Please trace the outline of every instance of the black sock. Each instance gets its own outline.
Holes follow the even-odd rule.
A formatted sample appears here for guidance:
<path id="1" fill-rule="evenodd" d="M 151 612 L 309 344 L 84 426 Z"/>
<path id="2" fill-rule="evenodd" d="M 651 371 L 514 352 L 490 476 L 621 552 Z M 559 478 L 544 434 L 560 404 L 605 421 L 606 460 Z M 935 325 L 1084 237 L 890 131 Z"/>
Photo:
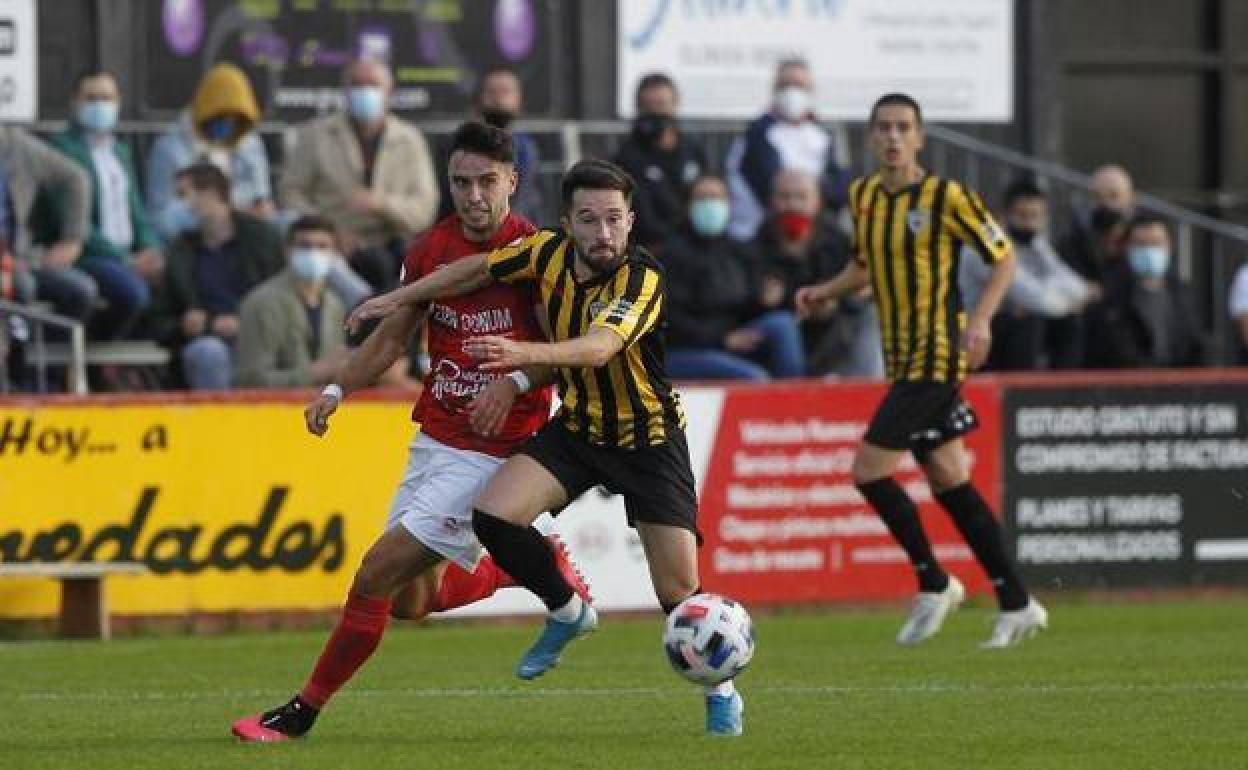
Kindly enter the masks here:
<path id="1" fill-rule="evenodd" d="M 930 543 L 921 525 L 916 506 L 901 486 L 891 476 L 857 485 L 859 491 L 884 522 L 895 539 L 906 553 L 915 570 L 919 585 L 919 590 L 925 592 L 939 592 L 948 587 L 948 577 L 933 555 Z"/>
<path id="2" fill-rule="evenodd" d="M 949 512 L 961 534 L 992 581 L 1002 611 L 1020 610 L 1028 604 L 1028 594 L 1005 548 L 1001 527 L 986 502 L 973 486 L 968 482 L 935 495 L 940 504 Z"/>
<path id="3" fill-rule="evenodd" d="M 665 615 L 669 615 L 684 599 L 674 603 L 667 603 L 660 601 L 660 605 Z M 702 589 L 699 584 L 685 599 L 702 593 Z"/>
<path id="4" fill-rule="evenodd" d="M 488 550 L 498 565 L 518 583 L 537 595 L 551 611 L 567 604 L 575 594 L 560 572 L 553 552 L 545 537 L 537 530 L 531 527 L 516 526 L 480 510 L 473 510 L 473 528 L 482 545 Z"/>

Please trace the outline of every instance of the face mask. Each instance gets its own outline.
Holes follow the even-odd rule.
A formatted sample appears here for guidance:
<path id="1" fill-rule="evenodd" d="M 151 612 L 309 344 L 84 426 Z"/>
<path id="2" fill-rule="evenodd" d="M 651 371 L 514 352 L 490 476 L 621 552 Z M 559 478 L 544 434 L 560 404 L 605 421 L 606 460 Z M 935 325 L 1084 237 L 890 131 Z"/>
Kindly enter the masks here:
<path id="1" fill-rule="evenodd" d="M 1160 278 L 1166 274 L 1169 263 L 1169 253 L 1164 247 L 1156 246 L 1130 246 L 1127 250 L 1127 258 L 1133 273 L 1142 278 Z"/>
<path id="2" fill-rule="evenodd" d="M 237 128 L 236 119 L 230 116 L 223 116 L 207 120 L 202 126 L 202 132 L 209 141 L 220 143 L 224 143 L 234 138 Z"/>
<path id="3" fill-rule="evenodd" d="M 813 217 L 807 214 L 796 212 L 786 212 L 776 216 L 776 225 L 783 238 L 787 241 L 800 241 L 809 236 L 813 228 L 814 222 Z"/>
<path id="4" fill-rule="evenodd" d="M 172 230 L 178 233 L 182 233 L 197 229 L 200 225 L 198 215 L 185 198 L 177 198 L 171 204 L 167 212 L 168 222 Z"/>
<path id="5" fill-rule="evenodd" d="M 351 117 L 362 123 L 374 123 L 385 115 L 385 97 L 384 90 L 377 86 L 352 86 L 348 92 L 348 107 Z"/>
<path id="6" fill-rule="evenodd" d="M 309 282 L 319 282 L 324 280 L 330 269 L 333 257 L 329 251 L 323 249 L 309 248 L 294 248 L 291 253 L 290 260 L 291 268 L 295 275 L 302 280 Z"/>
<path id="7" fill-rule="evenodd" d="M 1119 211 L 1102 205 L 1098 205 L 1092 209 L 1090 217 L 1090 224 L 1094 232 L 1099 233 L 1103 233 L 1108 231 L 1124 219 L 1124 215 Z"/>
<path id="8" fill-rule="evenodd" d="M 1024 228 L 1013 226 L 1008 226 L 1007 231 L 1011 239 L 1016 242 L 1026 244 L 1030 244 L 1038 234 L 1038 230 Z"/>
<path id="9" fill-rule="evenodd" d="M 715 238 L 721 236 L 726 229 L 730 216 L 730 205 L 728 200 L 720 198 L 703 198 L 692 202 L 690 208 L 690 218 L 692 227 L 697 234 L 705 238 Z"/>
<path id="10" fill-rule="evenodd" d="M 792 122 L 797 122 L 805 119 L 812 107 L 812 99 L 811 94 L 808 90 L 795 86 L 787 86 L 776 92 L 774 102 L 775 109 L 781 117 Z"/>
<path id="11" fill-rule="evenodd" d="M 482 119 L 487 124 L 502 129 L 507 129 L 517 116 L 515 112 L 502 108 L 490 107 L 481 109 Z"/>
<path id="12" fill-rule="evenodd" d="M 77 111 L 77 122 L 91 133 L 102 134 L 110 133 L 116 125 L 119 111 L 119 104 L 113 101 L 89 100 L 80 104 Z"/>
<path id="13" fill-rule="evenodd" d="M 653 144 L 657 142 L 667 128 L 674 125 L 675 121 L 671 116 L 656 114 L 639 115 L 634 122 L 634 131 L 640 140 L 647 144 Z"/>

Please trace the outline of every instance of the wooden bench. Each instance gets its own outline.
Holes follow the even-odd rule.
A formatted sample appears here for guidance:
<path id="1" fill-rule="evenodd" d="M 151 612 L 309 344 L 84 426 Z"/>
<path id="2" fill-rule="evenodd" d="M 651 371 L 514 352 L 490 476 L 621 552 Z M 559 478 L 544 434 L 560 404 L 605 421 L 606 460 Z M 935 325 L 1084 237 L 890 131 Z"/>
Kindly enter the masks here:
<path id="1" fill-rule="evenodd" d="M 150 572 L 145 565 L 135 562 L 82 562 L 38 563 L 0 563 L 0 578 L 50 578 L 61 580 L 62 592 L 59 620 L 59 632 L 62 637 L 109 639 L 111 635 L 110 620 L 103 580 L 107 575 L 142 575 Z"/>

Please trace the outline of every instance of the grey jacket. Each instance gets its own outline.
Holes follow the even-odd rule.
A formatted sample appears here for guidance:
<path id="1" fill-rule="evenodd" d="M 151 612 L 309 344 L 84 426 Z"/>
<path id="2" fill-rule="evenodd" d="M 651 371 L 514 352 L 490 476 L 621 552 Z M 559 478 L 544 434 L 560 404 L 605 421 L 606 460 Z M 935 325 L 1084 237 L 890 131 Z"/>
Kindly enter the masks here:
<path id="1" fill-rule="evenodd" d="M 6 175 L 17 233 L 14 248 L 17 257 L 28 265 L 34 262 L 31 250 L 29 218 L 40 190 L 54 191 L 61 196 L 64 221 L 59 223 L 61 240 L 85 240 L 89 232 L 90 204 L 89 182 L 85 173 L 72 161 L 22 128 L 11 125 L 0 125 L 0 166 Z"/>
<path id="2" fill-rule="evenodd" d="M 344 326 L 345 308 L 332 292 L 325 291 L 321 298 L 320 346 L 313 356 L 308 348 L 312 335 L 306 311 L 293 276 L 288 268 L 258 286 L 245 297 L 239 310 L 240 324 L 236 362 L 236 384 L 242 387 L 262 387 L 266 388 L 301 387 L 315 384 L 310 371 L 311 364 L 317 359 L 342 350 L 345 346 Z"/>
<path id="3" fill-rule="evenodd" d="M 1013 241 L 1017 264 L 1015 276 L 1003 303 L 1003 310 L 1043 316 L 1053 318 L 1066 316 L 1080 309 L 1088 299 L 1090 285 L 1063 261 L 1046 237 L 1038 236 L 1028 243 Z M 992 271 L 977 254 L 967 250 L 961 255 L 960 284 L 966 308 L 974 307 Z"/>

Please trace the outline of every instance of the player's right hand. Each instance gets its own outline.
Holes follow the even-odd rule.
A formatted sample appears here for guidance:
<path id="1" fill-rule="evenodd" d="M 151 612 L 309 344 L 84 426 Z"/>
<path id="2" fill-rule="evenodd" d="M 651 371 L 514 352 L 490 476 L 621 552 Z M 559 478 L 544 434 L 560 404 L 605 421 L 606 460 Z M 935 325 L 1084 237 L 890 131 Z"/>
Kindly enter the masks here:
<path id="1" fill-rule="evenodd" d="M 479 435 L 489 437 L 497 435 L 504 423 L 519 392 L 517 384 L 510 377 L 502 377 L 492 382 L 484 389 L 480 391 L 468 407 L 470 427 Z"/>
<path id="2" fill-rule="evenodd" d="M 304 413 L 307 430 L 312 434 L 319 437 L 325 435 L 329 428 L 329 419 L 339 406 L 339 400 L 331 395 L 319 394 L 317 398 L 306 407 Z"/>
<path id="3" fill-rule="evenodd" d="M 368 299 L 359 305 L 351 312 L 346 321 L 346 328 L 350 333 L 355 334 L 363 323 L 373 319 L 386 317 L 398 310 L 400 303 L 395 297 L 397 290 Z"/>

